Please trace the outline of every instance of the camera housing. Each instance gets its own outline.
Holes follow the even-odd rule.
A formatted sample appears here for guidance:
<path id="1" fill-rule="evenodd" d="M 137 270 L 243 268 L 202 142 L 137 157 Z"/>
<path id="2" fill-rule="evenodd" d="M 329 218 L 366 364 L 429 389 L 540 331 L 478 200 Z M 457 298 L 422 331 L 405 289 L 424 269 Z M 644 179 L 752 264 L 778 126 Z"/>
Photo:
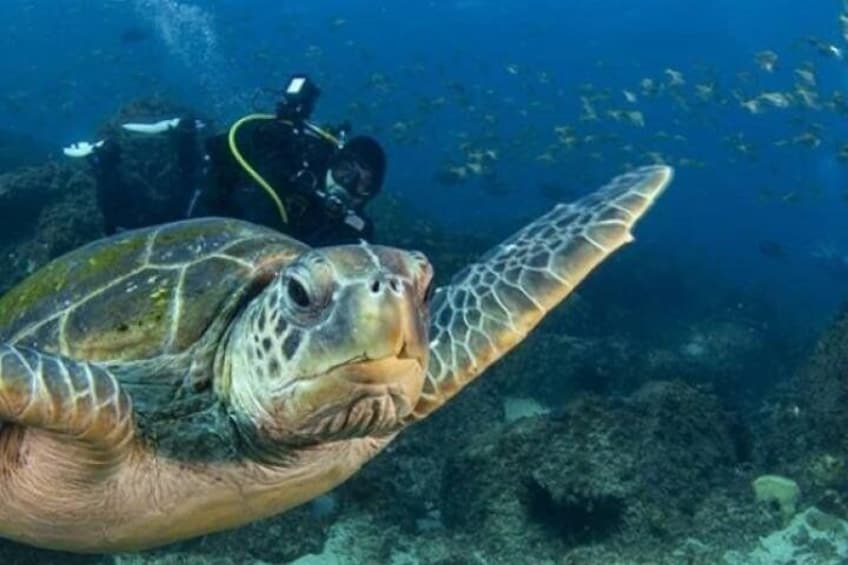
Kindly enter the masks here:
<path id="1" fill-rule="evenodd" d="M 277 106 L 277 114 L 278 118 L 291 121 L 295 123 L 301 123 L 310 117 L 314 109 L 317 100 L 321 92 L 319 88 L 304 74 L 295 74 L 289 80 L 285 89 L 283 97 Z"/>

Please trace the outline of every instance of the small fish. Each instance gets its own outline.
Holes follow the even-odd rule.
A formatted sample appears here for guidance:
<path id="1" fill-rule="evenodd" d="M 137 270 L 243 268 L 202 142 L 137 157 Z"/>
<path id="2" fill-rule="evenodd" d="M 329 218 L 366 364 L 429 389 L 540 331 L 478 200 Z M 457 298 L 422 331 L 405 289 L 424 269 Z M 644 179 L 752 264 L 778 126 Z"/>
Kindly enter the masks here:
<path id="1" fill-rule="evenodd" d="M 714 98 L 715 90 L 715 83 L 703 83 L 695 85 L 695 91 L 697 96 L 703 101 L 709 101 Z"/>
<path id="2" fill-rule="evenodd" d="M 456 185 L 464 182 L 468 180 L 468 170 L 463 166 L 446 166 L 435 173 L 434 180 L 441 185 L 448 186 Z"/>
<path id="3" fill-rule="evenodd" d="M 685 84 L 685 80 L 683 76 L 682 72 L 669 68 L 665 68 L 664 72 L 668 78 L 668 82 L 669 86 L 680 86 Z"/>
<path id="4" fill-rule="evenodd" d="M 759 100 L 755 98 L 743 101 L 740 103 L 742 107 L 749 111 L 752 114 L 758 114 L 762 113 L 762 106 Z"/>
<path id="5" fill-rule="evenodd" d="M 774 51 L 768 50 L 764 50 L 755 54 L 755 61 L 760 68 L 769 73 L 774 72 L 774 70 L 778 60 L 778 55 Z"/>
<path id="6" fill-rule="evenodd" d="M 816 92 L 802 88 L 797 88 L 794 93 L 804 106 L 811 109 L 819 109 L 820 105 L 818 101 L 818 96 Z"/>
<path id="7" fill-rule="evenodd" d="M 842 36 L 844 41 L 848 43 L 848 15 L 844 11 L 839 17 L 841 29 Z"/>
<path id="8" fill-rule="evenodd" d="M 838 47 L 827 42 L 811 36 L 806 38 L 807 43 L 813 47 L 822 55 L 828 57 L 839 59 L 844 59 L 844 52 Z"/>
<path id="9" fill-rule="evenodd" d="M 758 99 L 776 108 L 788 108 L 792 102 L 791 96 L 780 92 L 765 92 L 759 95 Z"/>
<path id="10" fill-rule="evenodd" d="M 629 122 L 633 125 L 639 127 L 645 127 L 645 122 L 644 115 L 639 111 L 630 111 L 626 112 L 626 116 Z"/>
<path id="11" fill-rule="evenodd" d="M 799 78 L 799 79 L 805 83 L 809 86 L 816 86 L 816 76 L 814 71 L 810 69 L 795 69 L 795 73 Z"/>
<path id="12" fill-rule="evenodd" d="M 821 138 L 815 133 L 811 131 L 807 131 L 792 138 L 792 143 L 795 145 L 799 145 L 804 146 L 810 148 L 815 148 L 821 146 Z"/>

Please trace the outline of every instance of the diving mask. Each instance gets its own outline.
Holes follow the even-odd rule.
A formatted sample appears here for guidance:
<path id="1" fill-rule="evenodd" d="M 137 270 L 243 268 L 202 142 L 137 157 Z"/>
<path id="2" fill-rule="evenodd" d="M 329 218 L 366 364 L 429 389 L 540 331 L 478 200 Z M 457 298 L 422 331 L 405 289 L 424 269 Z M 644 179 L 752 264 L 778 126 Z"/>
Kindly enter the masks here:
<path id="1" fill-rule="evenodd" d="M 372 191 L 373 175 L 364 167 L 354 160 L 342 160 L 331 167 L 330 172 L 334 182 L 343 187 L 348 193 L 359 197 L 366 198 L 370 196 Z"/>

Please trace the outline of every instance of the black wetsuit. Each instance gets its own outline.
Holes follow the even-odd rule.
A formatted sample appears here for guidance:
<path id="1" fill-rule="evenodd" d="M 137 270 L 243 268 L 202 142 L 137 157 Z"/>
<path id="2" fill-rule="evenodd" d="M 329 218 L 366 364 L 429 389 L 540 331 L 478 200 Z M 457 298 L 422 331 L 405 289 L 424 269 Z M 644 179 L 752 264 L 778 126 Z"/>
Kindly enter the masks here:
<path id="1" fill-rule="evenodd" d="M 181 120 L 179 125 L 162 136 L 110 138 L 90 156 L 96 182 L 96 195 L 99 208 L 104 218 L 104 230 L 108 236 L 120 229 L 132 229 L 179 220 L 185 217 L 200 170 L 195 120 Z"/>
<path id="2" fill-rule="evenodd" d="M 366 222 L 363 230 L 356 230 L 344 223 L 344 218 L 327 207 L 316 191 L 323 189 L 327 170 L 332 157 L 338 150 L 335 144 L 307 129 L 297 128 L 288 123 L 277 120 L 248 121 L 238 128 L 235 139 L 238 150 L 244 159 L 274 190 L 285 206 L 289 222 L 284 224 L 277 207 L 270 196 L 245 170 L 230 150 L 227 133 L 208 138 L 206 145 L 209 162 L 207 192 L 200 209 L 205 214 L 216 214 L 236 217 L 275 228 L 302 241 L 314 245 L 354 242 L 360 239 L 370 239 L 373 234 L 373 223 L 359 210 L 355 211 Z"/>
<path id="3" fill-rule="evenodd" d="M 324 187 L 326 172 L 332 157 L 338 150 L 335 144 L 315 134 L 278 120 L 260 120 L 244 122 L 238 129 L 235 141 L 243 158 L 272 188 L 284 204 L 289 222 L 284 223 L 273 200 L 245 170 L 230 150 L 227 132 L 205 139 L 205 148 L 200 149 L 194 119 L 183 119 L 178 127 L 166 133 L 167 143 L 159 135 L 148 138 L 133 138 L 135 143 L 155 144 L 156 150 L 136 156 L 140 149 L 132 147 L 135 160 L 127 163 L 128 150 L 117 141 L 109 141 L 92 156 L 97 183 L 98 202 L 105 219 L 105 229 L 107 233 L 184 219 L 191 213 L 191 217 L 216 215 L 242 219 L 272 227 L 313 246 L 353 242 L 373 238 L 373 225 L 360 208 L 355 211 L 366 223 L 360 231 L 346 224 L 343 217 L 327 207 L 315 191 Z M 205 165 L 200 164 L 205 149 Z"/>

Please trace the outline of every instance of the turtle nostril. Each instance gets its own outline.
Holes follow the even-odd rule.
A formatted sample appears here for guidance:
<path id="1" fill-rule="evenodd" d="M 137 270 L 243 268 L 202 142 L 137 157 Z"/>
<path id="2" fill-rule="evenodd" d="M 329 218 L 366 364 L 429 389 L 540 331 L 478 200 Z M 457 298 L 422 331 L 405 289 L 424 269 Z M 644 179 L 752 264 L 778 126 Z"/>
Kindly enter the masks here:
<path id="1" fill-rule="evenodd" d="M 383 289 L 385 284 L 394 293 L 399 295 L 401 292 L 401 282 L 395 277 L 378 277 L 373 280 L 370 285 L 370 291 L 375 294 L 379 293 Z"/>

